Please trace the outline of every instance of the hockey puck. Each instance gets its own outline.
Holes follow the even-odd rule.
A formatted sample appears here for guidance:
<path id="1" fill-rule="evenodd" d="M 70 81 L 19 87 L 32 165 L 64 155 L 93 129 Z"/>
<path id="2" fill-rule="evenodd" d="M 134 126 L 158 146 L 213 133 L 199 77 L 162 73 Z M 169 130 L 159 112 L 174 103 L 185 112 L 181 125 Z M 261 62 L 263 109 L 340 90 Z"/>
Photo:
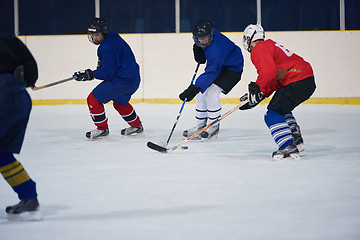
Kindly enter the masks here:
<path id="1" fill-rule="evenodd" d="M 181 146 L 181 149 L 188 149 L 188 146 Z"/>

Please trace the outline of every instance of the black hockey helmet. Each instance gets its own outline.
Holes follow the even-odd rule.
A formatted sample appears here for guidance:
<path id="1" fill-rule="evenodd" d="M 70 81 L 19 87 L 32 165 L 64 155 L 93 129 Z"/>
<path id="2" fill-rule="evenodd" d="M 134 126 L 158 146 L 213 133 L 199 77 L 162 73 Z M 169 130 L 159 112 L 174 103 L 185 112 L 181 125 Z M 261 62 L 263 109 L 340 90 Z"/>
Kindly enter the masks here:
<path id="1" fill-rule="evenodd" d="M 214 28 L 212 22 L 208 20 L 199 20 L 195 25 L 195 26 L 192 32 L 194 41 L 195 41 L 196 45 L 203 48 L 209 46 L 211 43 L 213 38 L 213 34 Z M 200 44 L 199 40 L 197 39 L 200 37 L 207 37 L 205 36 L 209 36 L 209 42 L 205 45 Z"/>
<path id="2" fill-rule="evenodd" d="M 95 44 L 92 39 L 91 34 L 96 33 L 102 33 L 103 37 L 104 35 L 104 39 L 106 38 L 108 34 L 107 23 L 105 19 L 101 18 L 94 18 L 90 23 L 88 26 L 88 35 L 89 41 Z"/>

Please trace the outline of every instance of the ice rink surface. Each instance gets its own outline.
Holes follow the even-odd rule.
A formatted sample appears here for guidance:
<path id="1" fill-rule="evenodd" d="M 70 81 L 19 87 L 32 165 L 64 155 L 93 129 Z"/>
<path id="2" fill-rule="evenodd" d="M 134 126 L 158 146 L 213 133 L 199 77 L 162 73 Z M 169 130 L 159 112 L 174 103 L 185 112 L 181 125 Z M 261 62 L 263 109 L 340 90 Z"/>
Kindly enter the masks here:
<path id="1" fill-rule="evenodd" d="M 32 112 L 21 154 L 16 156 L 37 184 L 41 210 L 44 220 L 39 222 L 10 222 L 6 220 L 5 207 L 18 202 L 17 196 L 2 178 L 0 184 L 0 240 L 70 240 L 74 239 L 171 240 L 303 240 L 360 240 L 360 106 L 320 105 L 300 105 L 293 113 L 301 127 L 305 143 L 305 151 L 301 153 L 301 160 L 272 161 L 271 153 L 277 149 L 264 122 L 265 104 L 248 111 L 236 111 L 222 121 L 220 133 L 217 140 L 206 142 L 190 141 L 187 150 L 178 149 L 171 153 L 158 153 L 146 147 L 147 141 L 166 141 L 181 105 L 151 104 L 141 103 L 134 106 L 144 125 L 146 135 L 142 138 L 125 138 L 120 135 L 120 130 L 127 126 L 110 105 L 105 105 L 109 119 L 110 135 L 109 140 L 97 141 L 85 140 L 85 132 L 94 128 L 85 105 L 34 106 Z M 186 104 L 169 146 L 173 146 L 180 142 L 182 131 L 194 125 L 194 104 Z M 223 105 L 224 113 L 236 105 Z"/>

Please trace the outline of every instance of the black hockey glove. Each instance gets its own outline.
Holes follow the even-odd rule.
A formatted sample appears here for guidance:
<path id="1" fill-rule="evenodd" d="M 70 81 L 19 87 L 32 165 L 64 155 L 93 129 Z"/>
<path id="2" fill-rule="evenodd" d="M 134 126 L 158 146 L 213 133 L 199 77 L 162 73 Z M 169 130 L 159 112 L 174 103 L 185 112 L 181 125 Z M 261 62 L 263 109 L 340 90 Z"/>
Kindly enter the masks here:
<path id="1" fill-rule="evenodd" d="M 85 69 L 87 70 L 75 72 L 73 75 L 74 80 L 79 81 L 89 81 L 94 79 L 94 75 L 92 70 L 90 69 Z"/>
<path id="2" fill-rule="evenodd" d="M 253 108 L 249 106 L 249 102 L 247 102 L 247 103 L 240 107 L 239 110 L 247 110 Z M 242 102 L 248 100 L 248 93 L 245 93 L 244 95 L 240 97 L 240 102 Z"/>
<path id="3" fill-rule="evenodd" d="M 183 102 L 186 99 L 187 102 L 191 101 L 201 90 L 201 89 L 193 85 L 191 85 L 179 95 L 179 97 Z"/>
<path id="4" fill-rule="evenodd" d="M 249 87 L 248 85 L 249 91 L 249 92 L 246 97 L 249 101 L 248 103 L 241 107 L 240 106 L 240 110 L 246 110 L 254 108 L 256 106 L 265 98 L 264 94 L 260 91 L 260 87 L 254 82 L 250 82 Z M 245 95 L 240 98 L 240 101 L 242 101 L 246 100 Z"/>
<path id="5" fill-rule="evenodd" d="M 205 54 L 202 48 L 198 46 L 195 44 L 194 43 L 193 48 L 194 58 L 197 63 L 201 64 L 205 64 L 206 62 Z"/>

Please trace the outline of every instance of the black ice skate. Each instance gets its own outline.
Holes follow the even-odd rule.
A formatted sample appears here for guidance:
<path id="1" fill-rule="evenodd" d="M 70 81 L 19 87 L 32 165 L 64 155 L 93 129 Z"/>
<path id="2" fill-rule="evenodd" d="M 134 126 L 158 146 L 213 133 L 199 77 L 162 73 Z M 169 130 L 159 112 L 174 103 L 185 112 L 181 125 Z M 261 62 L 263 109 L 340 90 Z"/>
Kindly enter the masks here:
<path id="1" fill-rule="evenodd" d="M 201 127 L 194 127 L 190 129 L 184 130 L 183 133 L 183 137 L 186 138 L 190 137 L 191 136 L 195 133 L 202 128 L 203 128 L 203 126 Z M 194 140 L 199 140 L 202 138 L 200 137 L 202 136 L 198 135 L 193 138 L 191 139 Z"/>
<path id="2" fill-rule="evenodd" d="M 202 132 L 201 135 L 202 141 L 206 141 L 212 139 L 212 140 L 217 138 L 217 134 L 219 133 L 220 124 L 216 124 L 218 125 L 213 125 L 209 127 L 206 131 Z"/>
<path id="3" fill-rule="evenodd" d="M 296 125 L 296 131 L 292 133 L 293 139 L 294 139 L 294 143 L 298 149 L 299 151 L 300 152 L 304 150 L 304 144 L 300 129 L 299 125 Z"/>
<path id="4" fill-rule="evenodd" d="M 300 160 L 299 151 L 295 145 L 294 143 L 293 143 L 288 146 L 282 149 L 280 149 L 277 151 L 273 152 L 272 157 L 275 160 L 283 160 L 284 158 L 291 157 L 292 159 L 296 159 Z"/>
<path id="5" fill-rule="evenodd" d="M 93 130 L 86 133 L 86 137 L 89 139 L 94 140 L 98 139 L 103 138 L 109 135 L 109 129 L 102 130 L 96 129 Z"/>
<path id="6" fill-rule="evenodd" d="M 122 129 L 121 131 L 121 135 L 128 136 L 137 137 L 144 136 L 144 129 L 142 125 L 138 126 L 140 127 L 133 128 L 131 127 Z"/>
<path id="7" fill-rule="evenodd" d="M 33 199 L 22 200 L 17 204 L 12 206 L 8 206 L 6 209 L 7 215 L 8 220 L 15 221 L 33 221 L 42 220 L 42 217 L 39 211 L 39 203 L 37 198 L 31 198 Z"/>

